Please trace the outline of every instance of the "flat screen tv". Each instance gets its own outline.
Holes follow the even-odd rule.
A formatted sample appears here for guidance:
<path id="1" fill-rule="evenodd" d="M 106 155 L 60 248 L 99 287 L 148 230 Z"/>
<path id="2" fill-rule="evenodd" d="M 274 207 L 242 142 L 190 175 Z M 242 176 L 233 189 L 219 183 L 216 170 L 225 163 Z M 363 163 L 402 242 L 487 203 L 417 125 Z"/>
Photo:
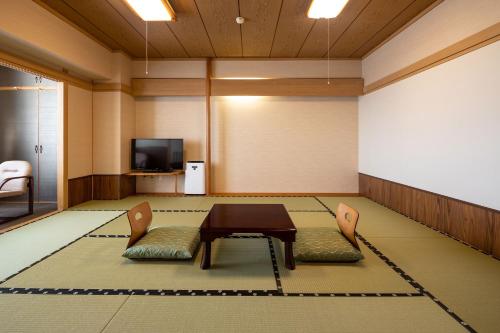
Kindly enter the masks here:
<path id="1" fill-rule="evenodd" d="M 183 170 L 183 139 L 132 139 L 131 146 L 131 169 L 135 170 L 139 170 L 147 172 L 168 172 L 174 170 Z"/>

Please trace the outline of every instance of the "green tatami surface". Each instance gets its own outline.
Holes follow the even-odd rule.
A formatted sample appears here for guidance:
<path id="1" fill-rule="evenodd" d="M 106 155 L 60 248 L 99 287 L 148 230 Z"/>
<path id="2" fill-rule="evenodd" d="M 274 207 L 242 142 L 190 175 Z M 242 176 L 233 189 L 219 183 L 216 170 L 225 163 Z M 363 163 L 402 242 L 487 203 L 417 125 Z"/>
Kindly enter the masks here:
<path id="1" fill-rule="evenodd" d="M 365 198 L 351 197 L 166 197 L 132 196 L 122 200 L 91 201 L 45 219 L 0 235 L 0 274 L 5 277 L 31 266 L 0 285 L 0 332 L 323 332 L 466 332 L 459 318 L 479 332 L 498 332 L 500 324 L 500 262 Z M 285 268 L 282 241 L 262 237 L 217 239 L 212 245 L 212 269 L 203 271 L 199 268 L 202 251 L 199 247 L 194 259 L 186 261 L 134 261 L 121 257 L 131 232 L 125 211 L 144 201 L 148 201 L 154 211 L 152 227 L 179 225 L 199 226 L 215 203 L 283 203 L 297 229 L 312 227 L 337 227 L 335 219 L 327 209 L 335 210 L 340 201 L 357 209 L 361 215 L 357 230 L 364 241 L 358 240 L 365 259 L 357 263 L 298 263 L 294 272 Z M 420 285 L 431 293 L 434 299 L 420 289 Z"/>

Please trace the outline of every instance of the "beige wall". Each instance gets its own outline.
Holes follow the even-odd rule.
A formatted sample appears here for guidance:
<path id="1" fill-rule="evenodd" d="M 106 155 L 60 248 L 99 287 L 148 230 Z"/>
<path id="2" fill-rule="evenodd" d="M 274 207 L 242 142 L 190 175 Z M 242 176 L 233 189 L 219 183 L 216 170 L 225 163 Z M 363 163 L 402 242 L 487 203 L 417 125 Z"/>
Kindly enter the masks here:
<path id="1" fill-rule="evenodd" d="M 93 170 L 94 174 L 121 174 L 121 128 L 121 112 L 120 108 L 121 104 L 121 92 L 93 92 Z"/>
<path id="2" fill-rule="evenodd" d="M 92 93 L 93 92 L 69 85 L 68 90 L 68 179 L 76 178 L 92 174 Z"/>
<path id="3" fill-rule="evenodd" d="M 467 37 L 500 22 L 500 1 L 496 0 L 446 0 L 432 10 L 380 48 L 363 60 L 363 76 L 365 80 L 365 84 L 369 84 L 388 75 Z"/>
<path id="4" fill-rule="evenodd" d="M 225 192 L 324 193 L 358 193 L 357 135 L 357 98 L 287 97 L 219 97 L 212 99 L 213 114 L 212 123 L 212 148 L 213 192 Z"/>
<path id="5" fill-rule="evenodd" d="M 184 139 L 184 160 L 205 160 L 205 97 L 159 97 L 157 98 L 141 98 L 137 99 L 135 104 L 136 114 L 136 138 L 180 138 Z M 174 188 L 174 178 L 166 177 L 137 177 L 137 188 L 138 192 L 173 192 Z M 179 177 L 179 190 L 183 191 L 183 177 Z"/>
<path id="6" fill-rule="evenodd" d="M 1 1 L 0 20 L 0 46 L 8 45 L 8 51 L 19 53 L 23 56 L 35 57 L 39 61 L 64 67 L 76 73 L 84 75 L 90 78 L 108 79 L 111 75 L 112 53 L 89 37 L 30 0 L 16 0 L 14 1 Z"/>
<path id="7" fill-rule="evenodd" d="M 135 103 L 134 98 L 130 95 L 121 92 L 121 131 L 120 135 L 121 145 L 121 173 L 126 173 L 130 171 L 130 159 L 131 143 L 131 139 L 135 137 L 135 128 L 136 124 Z"/>

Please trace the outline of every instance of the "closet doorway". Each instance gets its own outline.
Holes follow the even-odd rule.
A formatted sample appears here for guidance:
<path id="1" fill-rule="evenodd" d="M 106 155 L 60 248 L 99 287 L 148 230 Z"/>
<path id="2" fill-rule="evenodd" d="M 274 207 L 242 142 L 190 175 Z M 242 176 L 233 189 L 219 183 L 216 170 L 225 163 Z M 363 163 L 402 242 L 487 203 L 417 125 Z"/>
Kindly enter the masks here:
<path id="1" fill-rule="evenodd" d="M 32 167 L 34 203 L 33 215 L 24 217 L 23 220 L 30 219 L 57 209 L 57 168 L 58 120 L 58 83 L 43 77 L 6 67 L 0 66 L 0 162 L 20 160 L 28 161 Z M 0 199 L 0 223 L 7 217 L 17 216 L 27 213 L 28 194 L 22 196 L 4 198 Z"/>

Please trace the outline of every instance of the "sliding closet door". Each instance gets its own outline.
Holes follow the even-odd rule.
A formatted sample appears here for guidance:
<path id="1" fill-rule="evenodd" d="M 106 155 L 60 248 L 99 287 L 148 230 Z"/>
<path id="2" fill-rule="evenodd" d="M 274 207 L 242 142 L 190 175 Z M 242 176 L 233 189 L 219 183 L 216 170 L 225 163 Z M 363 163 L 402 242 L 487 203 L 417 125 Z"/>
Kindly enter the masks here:
<path id="1" fill-rule="evenodd" d="M 39 126 L 38 124 L 39 151 L 38 168 L 39 180 L 38 184 L 39 190 L 39 194 L 38 198 L 40 202 L 57 202 L 57 109 L 58 105 L 57 96 L 56 83 L 52 81 L 53 87 L 48 80 L 42 80 L 41 88 L 38 92 L 39 96 L 38 113 Z"/>

